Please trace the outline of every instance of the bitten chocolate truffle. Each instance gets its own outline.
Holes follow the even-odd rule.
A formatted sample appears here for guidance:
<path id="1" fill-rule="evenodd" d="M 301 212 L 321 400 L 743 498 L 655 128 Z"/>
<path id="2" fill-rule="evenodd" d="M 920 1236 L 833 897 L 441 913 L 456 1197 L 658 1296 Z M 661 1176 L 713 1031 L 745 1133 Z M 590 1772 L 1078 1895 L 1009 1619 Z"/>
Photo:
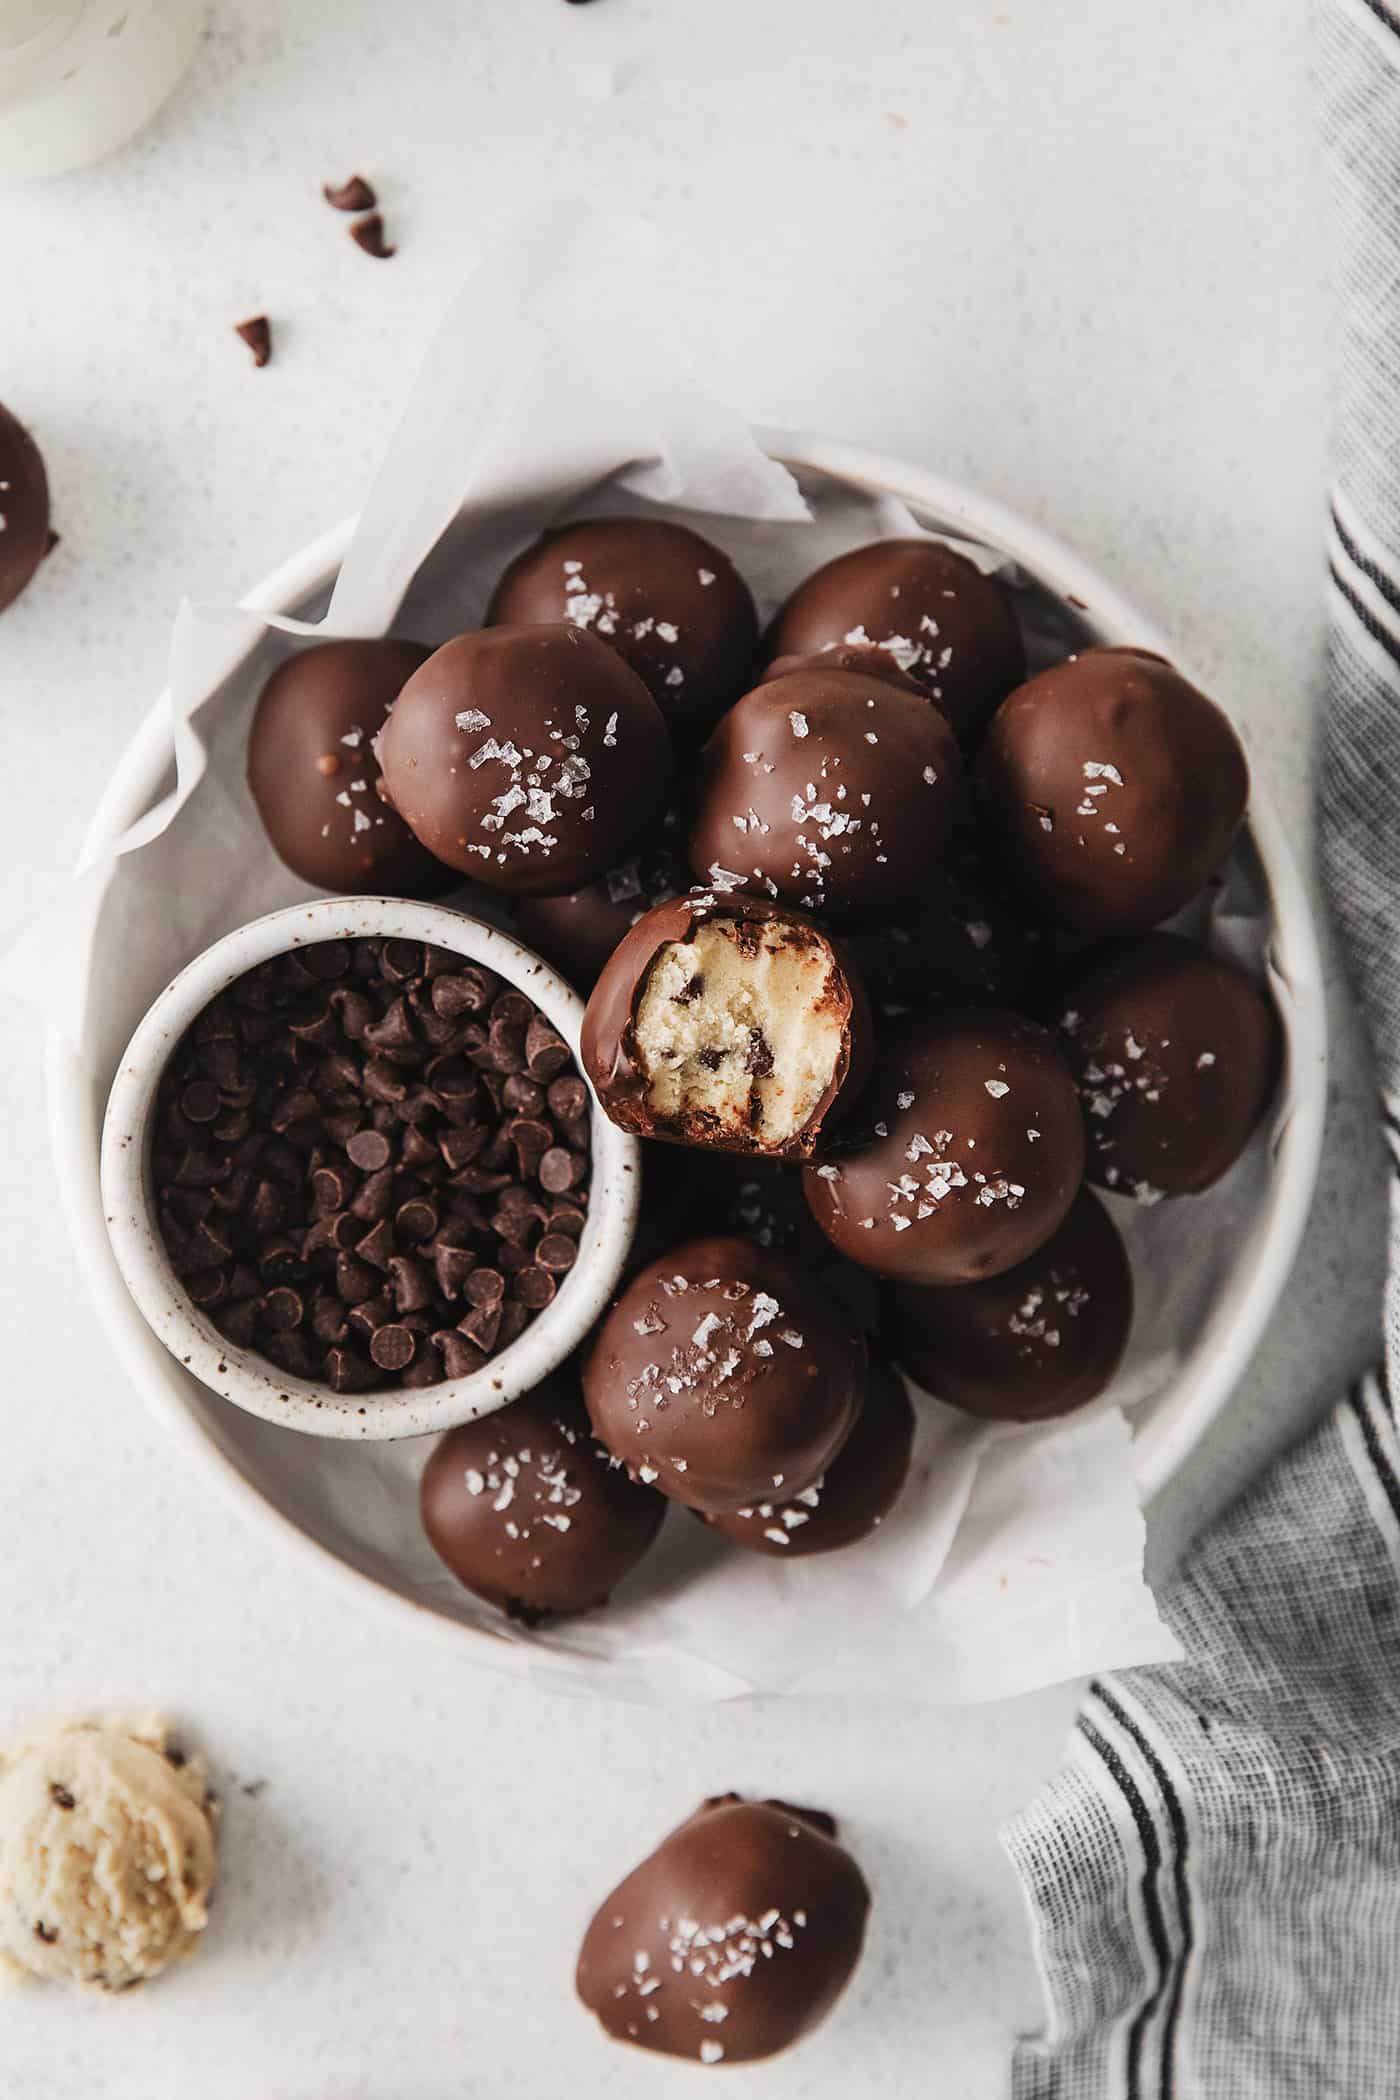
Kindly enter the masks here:
<path id="1" fill-rule="evenodd" d="M 1030 1021 L 989 1011 L 957 1010 L 931 1018 L 908 1017 L 884 1031 L 872 1080 L 822 1165 L 805 1169 L 806 1192 L 815 1217 L 839 1252 L 868 1269 L 897 1280 L 932 1285 L 968 1283 L 1016 1266 L 1046 1241 L 1067 1213 L 1084 1173 L 1084 1139 L 1073 1078 L 1050 1033 Z"/>
<path id="2" fill-rule="evenodd" d="M 1123 933 L 1147 930 L 1185 905 L 1221 867 L 1244 817 L 1250 787 L 1246 759 L 1236 734 L 1220 709 L 1161 658 L 1134 649 L 1089 649 L 1028 681 L 999 708 L 982 748 L 976 780 L 986 842 L 1040 913 L 1055 924 L 1086 932 Z"/>
<path id="3" fill-rule="evenodd" d="M 621 1882 L 601 1904 L 584 1937 L 576 1974 L 577 1994 L 611 2038 L 711 2067 L 763 2060 L 792 2045 L 824 2019 L 850 1979 L 861 1952 L 871 1897 L 858 1866 L 838 1841 L 832 1818 L 777 1802 L 749 1802 L 731 1794 L 706 1803 Z"/>
<path id="4" fill-rule="evenodd" d="M 919 897 L 895 906 L 883 924 L 851 939 L 851 946 L 875 1011 L 926 1010 L 940 1002 L 988 1004 L 1019 1009 L 1026 1007 L 1047 967 L 1049 942 L 1022 906 L 986 873 L 973 853 L 955 850 L 948 863 L 930 874 Z"/>
<path id="5" fill-rule="evenodd" d="M 726 1511 L 750 1507 L 775 1492 L 793 1494 L 812 1484 L 829 1466 L 852 1429 L 866 1388 L 866 1349 L 859 1325 L 840 1299 L 790 1263 L 742 1239 L 717 1237 L 689 1241 L 644 1268 L 629 1282 L 601 1324 L 584 1369 L 584 1396 L 596 1435 L 639 1479 L 694 1509 Z"/>
<path id="6" fill-rule="evenodd" d="M 567 622 L 598 637 L 620 653 L 641 676 L 661 710 L 677 749 L 696 750 L 747 684 L 757 652 L 758 626 L 752 595 L 727 556 L 700 535 L 678 524 L 643 518 L 584 520 L 546 533 L 513 562 L 499 582 L 487 613 L 488 626 Z"/>
<path id="7" fill-rule="evenodd" d="M 791 1496 L 779 1492 L 751 1507 L 729 1514 L 708 1514 L 702 1520 L 733 1543 L 777 1558 L 796 1558 L 833 1551 L 858 1542 L 876 1530 L 895 1503 L 908 1473 L 915 1417 L 902 1381 L 890 1364 L 872 1352 L 866 1397 L 852 1435 L 823 1475 L 809 1487 Z"/>
<path id="8" fill-rule="evenodd" d="M 1133 1300 L 1131 1273 L 1121 1237 L 1099 1201 L 1082 1190 L 1061 1226 L 1030 1259 L 986 1281 L 947 1288 L 892 1285 L 885 1292 L 883 1337 L 896 1361 L 929 1393 L 975 1416 L 1031 1423 L 1061 1416 L 1097 1397 L 1109 1384 L 1121 1360 L 1131 1327 Z"/>
<path id="9" fill-rule="evenodd" d="M 606 1113 L 622 1130 L 692 1145 L 778 1157 L 809 1158 L 844 1092 L 857 1089 L 869 1063 L 869 1017 L 863 993 L 826 934 L 805 917 L 739 894 L 701 893 L 657 905 L 626 935 L 606 965 L 588 1002 L 581 1034 L 581 1061 Z"/>
<path id="10" fill-rule="evenodd" d="M 682 893 L 690 884 L 683 831 L 677 812 L 668 813 L 659 835 L 642 846 L 629 858 L 582 888 L 556 896 L 520 898 L 515 907 L 515 921 L 520 938 L 546 958 L 586 997 L 623 937 L 649 909 Z"/>
<path id="11" fill-rule="evenodd" d="M 430 898 L 456 883 L 455 873 L 429 854 L 378 791 L 381 770 L 372 745 L 405 681 L 428 658 L 428 649 L 409 641 L 346 639 L 315 645 L 288 659 L 270 676 L 259 698 L 250 730 L 247 758 L 248 785 L 274 851 L 297 876 L 323 889 L 352 894 L 387 893 Z"/>
<path id="12" fill-rule="evenodd" d="M 1000 702 L 1026 675 L 1024 649 L 1010 597 L 1002 584 L 946 544 L 936 540 L 891 539 L 856 549 L 825 564 L 796 589 L 779 612 L 769 636 L 769 655 L 807 654 L 839 646 L 873 644 L 884 650 L 938 702 L 966 749 L 976 744 Z"/>
<path id="13" fill-rule="evenodd" d="M 690 846 L 691 866 L 701 882 L 749 888 L 846 926 L 878 922 L 892 902 L 917 891 L 944 855 L 951 833 L 962 770 L 956 742 L 939 710 L 890 681 L 851 671 L 812 668 L 760 685 L 726 714 L 703 754 Z"/>
<path id="14" fill-rule="evenodd" d="M 392 802 L 418 838 L 437 858 L 495 888 L 518 894 L 553 894 L 573 890 L 605 873 L 644 830 L 670 785 L 672 758 L 664 721 L 640 678 L 613 650 L 576 627 L 497 628 L 463 635 L 445 644 L 408 680 L 378 741 L 378 754 Z"/>
<path id="15" fill-rule="evenodd" d="M 49 550 L 49 492 L 43 459 L 34 440 L 14 416 L 0 404 L 0 612 L 9 606 L 28 585 Z"/>
<path id="16" fill-rule="evenodd" d="M 1195 1194 L 1215 1183 L 1237 1159 L 1269 1106 L 1280 1070 L 1281 1044 L 1277 1015 L 1261 987 L 1237 965 L 1182 937 L 1161 932 L 1107 944 L 1083 960 L 1060 985 L 1051 1013 L 1083 1102 L 1090 1179 L 1148 1204 L 1165 1195 Z"/>
<path id="17" fill-rule="evenodd" d="M 434 1447 L 421 1479 L 421 1511 L 425 1532 L 439 1557 L 463 1586 L 516 1619 L 530 1625 L 547 1616 L 588 1612 L 605 1604 L 613 1588 L 636 1566 L 657 1536 L 667 1508 L 663 1497 L 627 1476 L 594 1439 L 583 1407 L 576 1372 L 567 1369 L 554 1373 L 528 1395 L 496 1413 L 453 1429 Z"/>

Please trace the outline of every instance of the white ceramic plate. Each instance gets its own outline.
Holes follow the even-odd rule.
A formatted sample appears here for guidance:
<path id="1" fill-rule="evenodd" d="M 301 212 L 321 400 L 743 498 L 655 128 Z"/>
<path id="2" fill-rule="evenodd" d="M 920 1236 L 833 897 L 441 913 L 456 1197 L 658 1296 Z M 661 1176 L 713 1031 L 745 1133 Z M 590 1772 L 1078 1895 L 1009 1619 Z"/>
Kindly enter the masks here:
<path id="1" fill-rule="evenodd" d="M 1166 1482 L 1220 1409 L 1254 1350 L 1284 1287 L 1304 1226 L 1319 1163 L 1326 1096 L 1325 1007 L 1320 957 L 1309 904 L 1281 824 L 1263 789 L 1254 786 L 1249 831 L 1274 913 L 1269 962 L 1288 990 L 1288 1116 L 1277 1131 L 1269 1198 L 1238 1244 L 1229 1282 L 1187 1344 L 1179 1376 L 1132 1415 L 1137 1479 L 1145 1500 Z M 437 1630 L 460 1647 L 463 1624 L 418 1604 L 396 1587 L 394 1566 L 356 1544 L 338 1512 L 312 1505 L 297 1483 L 297 1437 L 260 1426 L 255 1444 L 237 1432 L 248 1419 L 214 1401 L 171 1357 L 146 1324 L 120 1278 L 103 1221 L 98 1174 L 104 1101 L 61 1035 L 51 1031 L 46 1050 L 48 1113 L 58 1183 L 78 1262 L 119 1360 L 164 1428 L 240 1508 L 259 1515 L 362 1597 L 378 1593 L 402 1621 Z M 930 472 L 822 436 L 769 430 L 757 433 L 766 450 L 799 470 L 811 469 L 902 500 L 933 528 L 998 547 L 1051 592 L 1075 605 L 1095 641 L 1139 643 L 1181 662 L 1171 643 L 1073 552 L 1004 508 Z M 170 734 L 164 698 L 157 701 L 127 748 L 94 815 L 83 853 L 98 854 L 154 803 L 171 762 Z M 261 612 L 293 612 L 327 587 L 343 556 L 354 521 L 345 521 L 294 556 L 247 597 L 246 604 Z M 529 1646 L 497 1640 L 490 1659 L 500 1668 L 527 1669 Z"/>

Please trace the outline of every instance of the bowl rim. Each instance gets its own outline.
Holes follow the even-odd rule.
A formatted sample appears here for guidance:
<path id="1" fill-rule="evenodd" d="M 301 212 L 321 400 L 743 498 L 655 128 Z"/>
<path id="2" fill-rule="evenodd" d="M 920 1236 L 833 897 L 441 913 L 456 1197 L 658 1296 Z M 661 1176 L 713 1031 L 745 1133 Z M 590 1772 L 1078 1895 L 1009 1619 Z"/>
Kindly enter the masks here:
<path id="1" fill-rule="evenodd" d="M 195 956 L 153 1001 L 131 1036 L 112 1083 L 102 1130 L 100 1172 L 104 1215 L 118 1266 L 148 1324 L 166 1349 L 218 1396 L 279 1427 L 330 1438 L 385 1442 L 442 1431 L 493 1413 L 539 1383 L 575 1349 L 601 1314 L 622 1272 L 634 1236 L 640 1200 L 640 1145 L 607 1120 L 589 1088 L 593 1185 L 579 1258 L 555 1298 L 505 1350 L 468 1376 L 421 1389 L 391 1388 L 341 1395 L 324 1383 L 281 1372 L 258 1352 L 231 1344 L 192 1302 L 173 1266 L 152 1213 L 149 1168 L 156 1095 L 169 1057 L 186 1030 L 219 992 L 263 961 L 321 941 L 378 937 L 428 941 L 492 970 L 533 1002 L 566 1040 L 578 1069 L 583 1000 L 549 964 L 502 928 L 453 907 L 386 896 L 330 896 L 282 908 L 237 927 Z"/>
<path id="2" fill-rule="evenodd" d="M 186 1400 L 173 1362 L 146 1326 L 118 1271 L 103 1221 L 92 1132 L 98 1109 L 92 1085 L 60 1028 L 50 1025 L 45 1041 L 45 1076 L 50 1138 L 64 1216 L 94 1305 L 119 1361 L 151 1412 L 230 1505 L 255 1518 L 346 1591 L 461 1654 L 472 1634 L 489 1643 L 491 1665 L 523 1678 L 536 1660 L 528 1645 L 444 1616 L 334 1552 L 263 1494 Z M 1274 1221 L 1238 1304 L 1225 1345 L 1168 1412 L 1134 1428 L 1134 1469 L 1144 1502 L 1160 1491 L 1219 1412 L 1265 1328 L 1297 1254 L 1320 1164 L 1327 1088 L 1326 1008 L 1322 963 L 1311 907 L 1285 831 L 1266 789 L 1255 780 L 1249 818 L 1289 941 L 1287 977 L 1296 1002 L 1290 1021 L 1293 1111 L 1280 1136 Z M 763 451 L 795 470 L 827 473 L 961 525 L 968 537 L 996 544 L 1080 604 L 1106 635 L 1136 640 L 1180 661 L 1169 640 L 1069 547 L 1004 505 L 934 471 L 854 442 L 796 429 L 756 426 L 753 435 Z M 154 800 L 170 757 L 168 694 L 160 694 L 125 746 L 85 834 L 79 867 L 86 867 Z M 333 578 L 356 522 L 351 516 L 304 545 L 245 595 L 249 610 L 275 613 L 304 602 Z"/>

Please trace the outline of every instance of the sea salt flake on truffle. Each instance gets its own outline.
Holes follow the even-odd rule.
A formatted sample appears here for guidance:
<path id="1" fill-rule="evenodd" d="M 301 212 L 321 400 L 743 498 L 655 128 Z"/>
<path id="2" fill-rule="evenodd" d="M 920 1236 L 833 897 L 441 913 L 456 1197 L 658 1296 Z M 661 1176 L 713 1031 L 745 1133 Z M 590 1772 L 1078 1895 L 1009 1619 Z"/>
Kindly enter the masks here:
<path id="1" fill-rule="evenodd" d="M 1196 1069 L 1204 1069 L 1216 1064 L 1216 1054 L 1209 1051 L 1204 1051 L 1196 1058 Z"/>
<path id="2" fill-rule="evenodd" d="M 1007 1082 L 996 1080 L 989 1080 L 984 1082 L 985 1091 L 994 1099 L 1000 1099 L 1006 1096 L 1010 1090 Z"/>
<path id="3" fill-rule="evenodd" d="M 809 733 L 809 725 L 805 715 L 797 711 L 789 711 L 788 717 L 793 737 L 800 739 L 805 738 Z M 814 792 L 809 787 L 809 795 Z"/>
<path id="4" fill-rule="evenodd" d="M 656 628 L 657 635 L 663 642 L 673 645 L 679 640 L 679 631 L 675 624 L 667 621 L 658 621 Z"/>

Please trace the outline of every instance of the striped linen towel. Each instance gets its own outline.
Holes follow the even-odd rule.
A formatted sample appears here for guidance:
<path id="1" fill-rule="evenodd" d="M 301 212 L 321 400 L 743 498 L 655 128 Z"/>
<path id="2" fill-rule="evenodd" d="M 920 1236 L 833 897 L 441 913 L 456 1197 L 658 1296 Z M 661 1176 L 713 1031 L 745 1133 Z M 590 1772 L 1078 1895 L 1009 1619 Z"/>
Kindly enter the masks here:
<path id="1" fill-rule="evenodd" d="M 1014 2100 L 1388 2100 L 1400 2095 L 1400 1452 L 1394 1396 L 1400 1386 L 1400 1217 L 1392 1227 L 1384 1367 L 1357 1385 L 1300 1447 L 1276 1464 L 1190 1553 L 1161 1604 L 1187 1660 L 1094 1683 L 1077 1723 L 1065 1769 L 1003 1835 L 1027 1898 L 1048 2011 L 1045 2032 L 1015 2052 Z M 1372 1033 L 1393 1149 L 1400 1163 L 1400 8 L 1378 0 L 1314 0 L 1315 65 L 1336 297 L 1329 666 L 1319 822 L 1330 897 Z"/>

